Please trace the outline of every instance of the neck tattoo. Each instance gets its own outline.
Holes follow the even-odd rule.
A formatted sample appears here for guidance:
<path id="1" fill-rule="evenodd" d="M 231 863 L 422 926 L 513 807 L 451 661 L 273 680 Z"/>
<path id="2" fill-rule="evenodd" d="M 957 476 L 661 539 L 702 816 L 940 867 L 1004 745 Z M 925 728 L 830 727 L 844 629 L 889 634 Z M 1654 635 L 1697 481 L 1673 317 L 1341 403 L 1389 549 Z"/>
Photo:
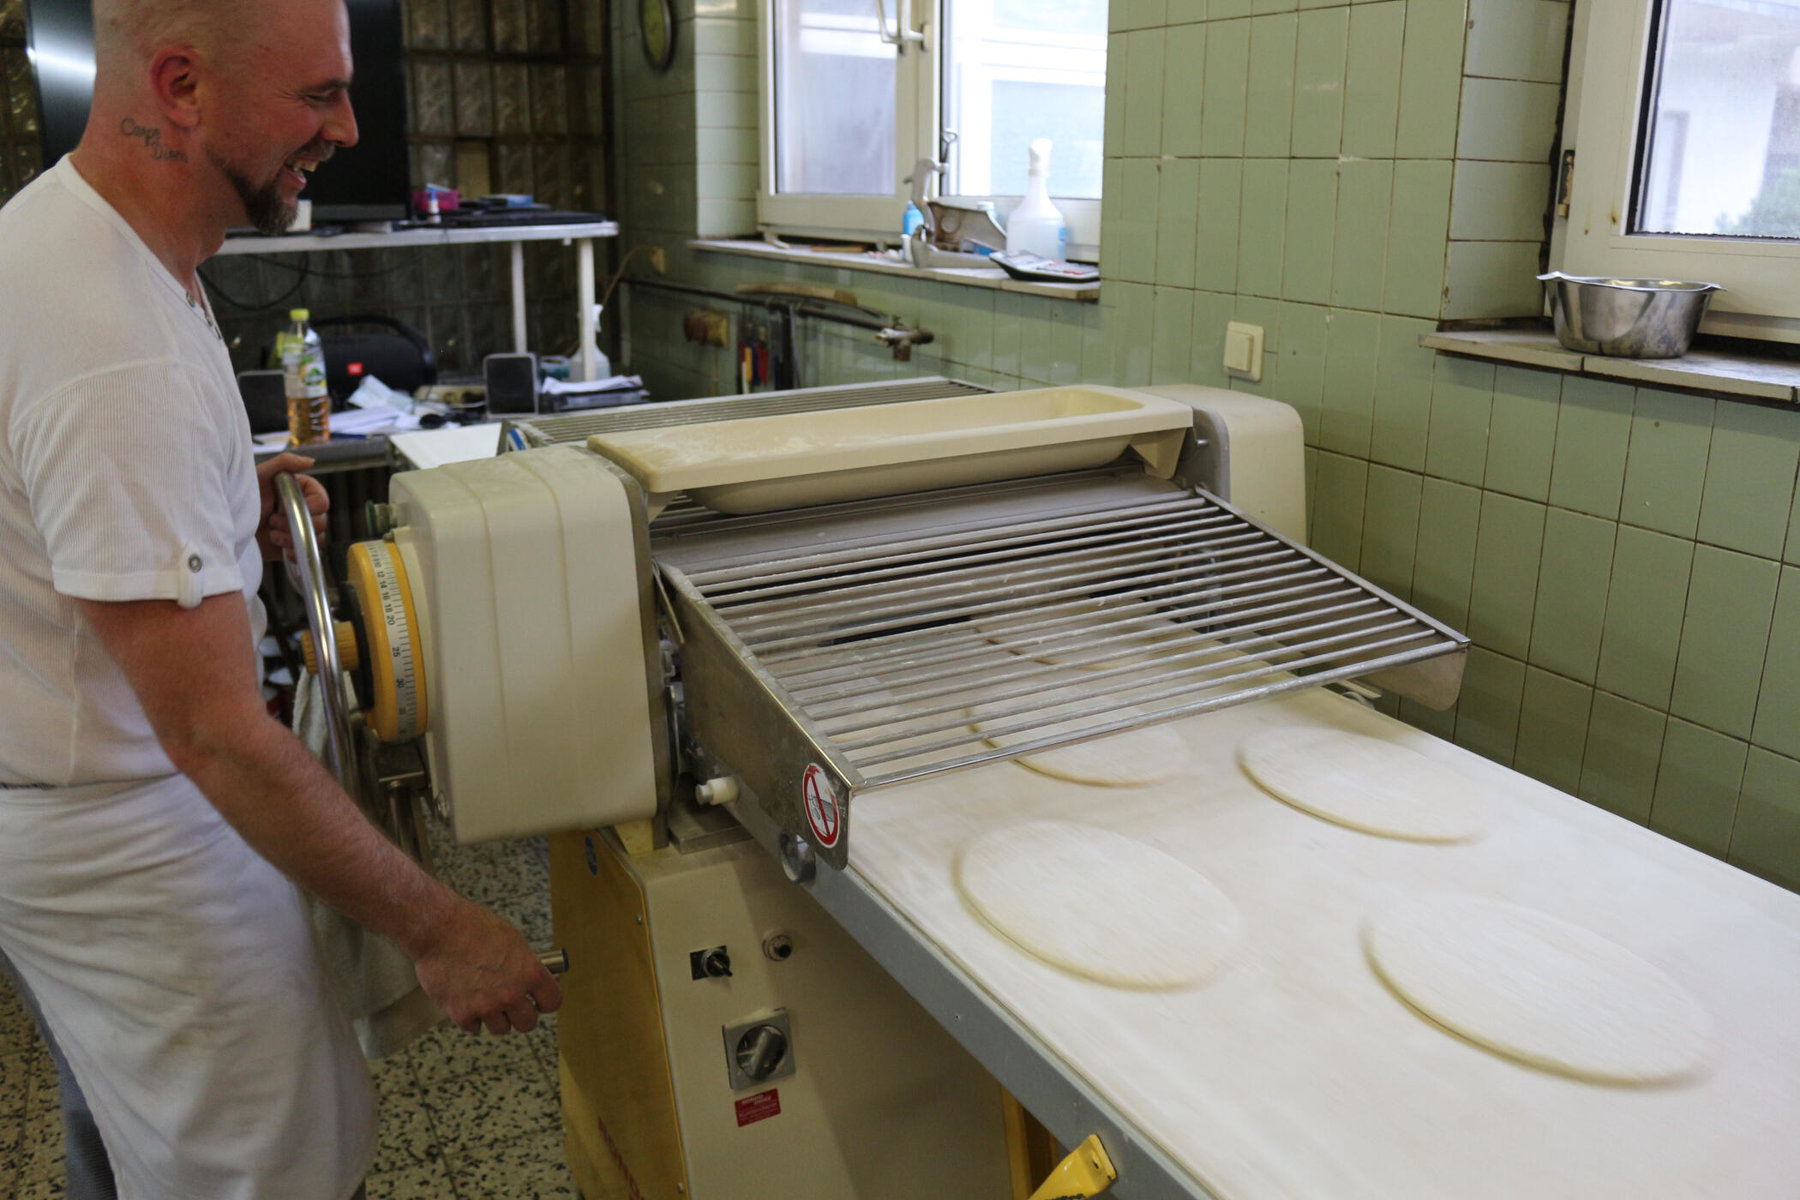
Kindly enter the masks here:
<path id="1" fill-rule="evenodd" d="M 162 142 L 160 129 L 156 127 L 141 125 L 128 116 L 121 120 L 119 128 L 122 135 L 140 140 L 149 152 L 153 160 L 163 160 L 183 162 L 189 161 L 187 152 L 168 147 Z"/>

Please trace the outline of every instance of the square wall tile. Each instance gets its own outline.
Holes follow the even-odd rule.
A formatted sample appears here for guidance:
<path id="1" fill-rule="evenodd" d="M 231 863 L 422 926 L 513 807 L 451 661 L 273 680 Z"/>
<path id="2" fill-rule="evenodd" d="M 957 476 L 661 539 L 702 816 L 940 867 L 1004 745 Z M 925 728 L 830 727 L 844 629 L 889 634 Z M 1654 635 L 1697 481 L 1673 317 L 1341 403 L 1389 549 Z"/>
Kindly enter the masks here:
<path id="1" fill-rule="evenodd" d="M 1426 472 L 1477 487 L 1483 482 L 1496 367 L 1490 362 L 1446 355 L 1437 365 L 1433 386 Z"/>
<path id="2" fill-rule="evenodd" d="M 1423 480 L 1412 603 L 1457 630 L 1466 626 L 1482 495 L 1477 489 L 1428 477 Z"/>
<path id="3" fill-rule="evenodd" d="M 1158 287 L 1154 291 L 1153 309 L 1154 337 L 1151 365 L 1151 381 L 1153 385 L 1188 383 L 1188 369 L 1192 350 L 1193 292 L 1186 288 Z"/>
<path id="4" fill-rule="evenodd" d="M 1572 5 L 1564 0 L 1472 0 L 1470 11 L 1466 71 L 1469 75 L 1560 84 Z"/>
<path id="5" fill-rule="evenodd" d="M 1160 171 L 1157 229 L 1155 281 L 1160 285 L 1187 288 L 1194 287 L 1200 162 L 1196 159 L 1163 159 L 1158 164 Z"/>
<path id="6" fill-rule="evenodd" d="M 1175 25 L 1165 31 L 1162 113 L 1162 154 L 1171 156 L 1196 158 L 1200 153 L 1207 25 L 1202 24 Z M 1106 145 L 1123 144 L 1110 141 Z"/>
<path id="7" fill-rule="evenodd" d="M 1160 163 L 1154 159 L 1125 159 L 1120 166 L 1120 193 L 1116 208 L 1119 216 L 1115 225 L 1107 231 L 1107 236 L 1119 243 L 1116 262 L 1117 278 L 1136 283 L 1150 283 L 1155 279 L 1157 268 L 1156 244 L 1160 195 Z"/>
<path id="8" fill-rule="evenodd" d="M 1154 289 L 1148 286 L 1110 281 L 1104 291 L 1112 310 L 1107 332 L 1112 349 L 1112 382 L 1119 387 L 1140 387 L 1149 385 L 1151 370 L 1150 365 L 1154 334 Z M 1067 302 L 1049 301 L 1054 305 L 1063 305 Z"/>
<path id="9" fill-rule="evenodd" d="M 1716 408 L 1697 533 L 1701 541 L 1768 558 L 1781 557 L 1800 454 L 1800 410 L 1727 402 Z"/>
<path id="10" fill-rule="evenodd" d="M 994 300 L 992 369 L 998 373 L 1017 377 L 1020 373 L 1020 357 L 1023 335 L 1023 320 L 1027 297 L 1015 293 L 997 292 Z"/>
<path id="11" fill-rule="evenodd" d="M 1126 102 L 1125 106 L 1123 140 L 1116 153 L 1129 157 L 1155 156 L 1161 153 L 1165 34 L 1161 29 L 1146 29 L 1125 33 Z"/>
<path id="12" fill-rule="evenodd" d="M 1404 722 L 1444 740 L 1453 740 L 1457 719 L 1456 709 L 1434 710 L 1408 699 L 1401 699 L 1397 716 Z"/>
<path id="13" fill-rule="evenodd" d="M 1631 428 L 1633 390 L 1627 385 L 1569 375 L 1564 380 L 1552 469 L 1550 503 L 1610 519 L 1617 519 Z"/>
<path id="14" fill-rule="evenodd" d="M 1562 380 L 1562 374 L 1502 364 L 1496 370 L 1484 487 L 1541 502 L 1548 498 Z"/>
<path id="15" fill-rule="evenodd" d="M 1196 248 L 1194 271 L 1195 286 L 1205 290 L 1230 293 L 1237 290 L 1240 231 L 1240 206 L 1244 183 L 1242 159 L 1207 158 L 1199 161 Z"/>
<path id="16" fill-rule="evenodd" d="M 1694 546 L 1691 542 L 1622 525 L 1617 533 L 1597 677 L 1598 686 L 1659 710 L 1668 708 L 1687 603 Z"/>
<path id="17" fill-rule="evenodd" d="M 1404 600 L 1411 597 L 1422 494 L 1422 476 L 1373 464 L 1369 468 L 1362 536 L 1359 573 L 1376 585 Z"/>
<path id="18" fill-rule="evenodd" d="M 1800 568 L 1784 567 L 1781 572 L 1778 593 L 1756 711 L 1752 737 L 1754 743 L 1792 757 L 1800 757 Z"/>
<path id="19" fill-rule="evenodd" d="M 1115 78 L 1112 86 L 1105 88 L 1103 145 L 1117 147 L 1122 151 L 1124 144 L 1126 112 L 1128 96 L 1128 80 Z M 1115 28 L 1107 37 L 1107 62 L 1113 64 L 1126 64 L 1127 33 Z M 1116 15 L 1119 10 L 1113 7 L 1112 13 Z"/>
<path id="20" fill-rule="evenodd" d="M 1338 308 L 1329 314 L 1319 447 L 1364 459 L 1370 458 L 1374 398 L 1379 348 L 1380 319 L 1376 314 Z"/>
<path id="21" fill-rule="evenodd" d="M 1396 155 L 1401 158 L 1446 159 L 1455 156 L 1466 29 L 1465 16 L 1467 5 L 1461 0 L 1432 0 L 1408 5 L 1405 26 Z"/>
<path id="22" fill-rule="evenodd" d="M 1655 830 L 1715 856 L 1724 857 L 1728 851 L 1739 792 L 1746 765 L 1748 744 L 1679 719 L 1669 720 L 1649 823 Z"/>
<path id="23" fill-rule="evenodd" d="M 1544 549 L 1546 506 L 1487 491 L 1483 496 L 1473 576 L 1467 632 L 1477 643 L 1489 650 L 1523 660 L 1531 641 L 1538 568 Z"/>
<path id="24" fill-rule="evenodd" d="M 1433 379 L 1438 357 L 1434 351 L 1420 346 L 1417 338 L 1435 328 L 1433 322 L 1397 316 L 1382 316 L 1379 327 L 1379 350 L 1374 401 L 1371 456 L 1375 461 L 1417 472 L 1425 467 Z"/>
<path id="25" fill-rule="evenodd" d="M 1448 213 L 1450 205 L 1453 164 L 1447 161 L 1401 161 L 1394 163 L 1394 178 L 1386 245 L 1387 257 L 1382 308 L 1388 312 L 1437 320 L 1444 305 Z"/>
<path id="26" fill-rule="evenodd" d="M 1460 159 L 1480 159 L 1535 163 L 1548 161 L 1554 139 L 1555 123 L 1561 96 L 1560 84 L 1477 78 L 1463 80 L 1462 119 L 1458 130 L 1456 156 Z"/>
<path id="27" fill-rule="evenodd" d="M 1369 464 L 1365 461 L 1322 451 L 1318 455 L 1318 470 L 1311 542 L 1316 551 L 1353 572 L 1358 571 Z"/>
<path id="28" fill-rule="evenodd" d="M 1595 681 L 1609 596 L 1609 587 L 1617 526 L 1612 522 L 1553 507 L 1548 513 L 1536 594 L 1537 616 L 1532 635 L 1529 660 L 1534 664 L 1585 683 Z"/>
<path id="29" fill-rule="evenodd" d="M 1341 153 L 1349 157 L 1388 158 L 1395 154 L 1406 8 L 1405 0 L 1384 0 L 1357 5 L 1350 9 Z"/>
<path id="30" fill-rule="evenodd" d="M 1294 76 L 1291 152 L 1294 157 L 1336 158 L 1341 148 L 1344 84 L 1347 61 L 1349 10 L 1346 6 L 1300 12 L 1298 22 Z"/>
<path id="31" fill-rule="evenodd" d="M 1329 303 L 1338 178 L 1337 163 L 1318 160 L 1293 160 L 1289 165 L 1282 284 L 1281 294 L 1284 299 L 1317 304 Z"/>
<path id="32" fill-rule="evenodd" d="M 1667 718 L 1666 714 L 1599 690 L 1593 700 L 1578 796 L 1616 814 L 1643 825 L 1649 822 Z"/>
<path id="33" fill-rule="evenodd" d="M 1692 539 L 1697 527 L 1716 402 L 1711 399 L 1640 387 L 1636 397 L 1622 498 L 1621 521 Z"/>
<path id="34" fill-rule="evenodd" d="M 1579 786 L 1594 689 L 1533 667 L 1527 667 L 1522 698 L 1518 742 L 1512 767 L 1564 792 L 1574 793 Z"/>
<path id="35" fill-rule="evenodd" d="M 1379 311 L 1382 306 L 1387 259 L 1386 236 L 1390 218 L 1394 165 L 1391 161 L 1353 161 L 1340 164 L 1329 300 L 1335 307 Z"/>
<path id="36" fill-rule="evenodd" d="M 1289 161 L 1253 159 L 1242 162 L 1243 186 L 1237 262 L 1237 292 L 1253 296 L 1278 297 L 1281 293 L 1289 188 Z"/>
<path id="37" fill-rule="evenodd" d="M 1542 291 L 1535 277 L 1539 270 L 1540 242 L 1462 241 L 1452 239 L 1447 246 L 1443 318 L 1459 320 L 1535 316 L 1541 311 Z"/>
<path id="38" fill-rule="evenodd" d="M 1703 545 L 1696 548 L 1670 710 L 1671 714 L 1746 740 L 1751 733 L 1777 591 L 1779 564 Z"/>
<path id="39" fill-rule="evenodd" d="M 1308 446 L 1322 447 L 1321 424 L 1327 366 L 1327 342 L 1332 312 L 1323 306 L 1283 303 L 1282 310 L 1278 381 L 1274 396 L 1295 408 L 1302 420 L 1304 441 Z M 1343 451 L 1340 446 L 1323 447 Z"/>
<path id="40" fill-rule="evenodd" d="M 1201 154 L 1206 157 L 1235 156 L 1243 153 L 1246 120 L 1251 22 L 1247 20 L 1230 20 L 1210 24 L 1207 31 L 1202 106 Z"/>
<path id="41" fill-rule="evenodd" d="M 1457 744 L 1502 765 L 1512 765 L 1518 734 L 1526 667 L 1522 662 L 1473 646 L 1469 653 L 1456 711 L 1455 740 Z"/>
<path id="42" fill-rule="evenodd" d="M 1226 387 L 1229 381 L 1223 370 L 1223 351 L 1226 327 L 1234 318 L 1237 297 L 1210 291 L 1196 291 L 1193 298 L 1193 319 L 1189 376 L 1189 382 L 1207 386 Z"/>
<path id="43" fill-rule="evenodd" d="M 1546 218 L 1551 202 L 1549 165 L 1542 163 L 1513 163 L 1464 160 L 1456 163 L 1449 235 L 1455 240 L 1540 242 L 1545 236 Z"/>
<path id="44" fill-rule="evenodd" d="M 1167 0 L 1167 23 L 1172 26 L 1205 20 L 1208 14 L 1208 0 Z"/>
<path id="45" fill-rule="evenodd" d="M 1800 891 L 1800 762 L 1753 747 L 1748 752 L 1744 780 L 1735 815 L 1727 857 L 1730 862 L 1789 889 Z"/>
<path id="46" fill-rule="evenodd" d="M 1281 14 L 1255 17 L 1251 22 L 1250 52 L 1244 154 L 1248 157 L 1288 157 L 1292 129 L 1297 26 L 1297 17 L 1290 11 Z"/>

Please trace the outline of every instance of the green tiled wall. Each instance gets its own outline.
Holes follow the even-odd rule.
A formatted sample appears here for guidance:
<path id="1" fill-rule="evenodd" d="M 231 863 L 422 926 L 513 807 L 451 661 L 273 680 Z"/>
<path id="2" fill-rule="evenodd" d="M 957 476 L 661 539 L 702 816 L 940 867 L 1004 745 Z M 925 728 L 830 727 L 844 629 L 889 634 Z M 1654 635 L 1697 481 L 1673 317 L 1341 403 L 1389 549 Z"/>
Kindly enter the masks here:
<path id="1" fill-rule="evenodd" d="M 808 384 L 938 371 L 1005 388 L 1085 380 L 1127 384 L 1182 381 L 1244 388 L 1291 403 L 1304 419 L 1315 546 L 1475 638 L 1461 703 L 1447 714 L 1399 704 L 1398 713 L 1426 729 L 1786 885 L 1800 887 L 1800 413 L 1434 354 L 1417 343 L 1439 320 L 1534 313 L 1568 5 L 1562 0 L 1114 0 L 1109 66 L 1101 303 L 1080 304 L 711 254 L 676 254 L 675 271 L 712 288 L 777 277 L 832 284 L 939 334 L 910 364 L 897 364 L 866 336 L 825 326 L 805 330 Z M 667 396 L 728 392 L 729 356 L 681 341 L 682 302 L 642 292 L 631 307 L 633 362 Z M 1268 356 L 1261 384 L 1229 383 L 1220 367 L 1223 327 L 1231 319 L 1264 325 Z M 657 237 L 691 236 L 696 213 L 662 210 Z"/>

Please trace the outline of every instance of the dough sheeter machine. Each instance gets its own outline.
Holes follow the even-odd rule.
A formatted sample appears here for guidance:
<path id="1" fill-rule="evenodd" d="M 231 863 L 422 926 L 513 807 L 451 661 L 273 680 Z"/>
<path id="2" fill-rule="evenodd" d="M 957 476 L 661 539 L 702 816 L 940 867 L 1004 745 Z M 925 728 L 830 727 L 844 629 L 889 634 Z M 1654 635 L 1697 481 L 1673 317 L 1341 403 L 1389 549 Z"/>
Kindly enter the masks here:
<path id="1" fill-rule="evenodd" d="M 552 834 L 553 921 L 571 961 L 559 1031 L 569 1161 L 588 1197 L 818 1198 L 1071 1196 L 1180 1197 L 1691 1194 L 1794 1195 L 1800 1170 L 1781 1133 L 1800 1112 L 1800 1030 L 1800 905 L 1795 897 L 1373 712 L 1353 694 L 1381 688 L 1438 708 L 1455 702 L 1467 639 L 1306 549 L 1299 421 L 1284 405 L 1214 389 L 1073 387 L 1007 394 L 930 380 L 656 405 L 528 422 L 505 434 L 500 457 L 396 476 L 386 536 L 351 547 L 344 616 L 323 650 L 353 656 L 357 698 L 335 697 L 337 735 L 376 798 L 422 789 L 461 841 Z M 1364 960 L 1364 918 L 1472 889 L 1590 926 L 1673 970 L 1731 1035 L 1698 1078 L 1653 1088 L 1604 1087 L 1543 1072 L 1458 1039 L 1402 1004 Z M 976 917 L 954 884 L 957 857 L 975 838 L 1043 817 L 1141 840 L 1195 868 L 1238 904 L 1243 944 L 1213 977 L 1174 989 L 1112 987 L 1037 958 Z M 1482 834 L 1445 845 L 1378 837 L 1286 807 L 1243 777 L 1237 747 L 1287 725 L 1384 739 L 1447 766 L 1487 803 Z M 1175 731 L 1186 769 L 1147 786 L 1097 788 L 1024 769 L 1033 756 L 1157 726 Z M 1046 1153 L 1025 1112 L 1074 1154 Z"/>

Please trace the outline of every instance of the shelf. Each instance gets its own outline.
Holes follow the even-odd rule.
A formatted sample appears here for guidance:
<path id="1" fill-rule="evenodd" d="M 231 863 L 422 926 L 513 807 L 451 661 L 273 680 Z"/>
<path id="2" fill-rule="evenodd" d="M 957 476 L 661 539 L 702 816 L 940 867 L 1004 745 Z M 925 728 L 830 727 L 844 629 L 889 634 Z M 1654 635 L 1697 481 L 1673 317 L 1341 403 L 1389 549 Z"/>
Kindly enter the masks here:
<path id="1" fill-rule="evenodd" d="M 424 228 L 385 232 L 348 231 L 336 234 L 296 234 L 271 237 L 245 236 L 227 238 L 217 254 L 221 255 L 265 254 L 358 249 L 392 249 L 452 245 L 607 238 L 616 237 L 620 228 L 615 221 L 600 221 L 575 224 Z"/>
<path id="2" fill-rule="evenodd" d="M 846 269 L 956 285 L 983 288 L 1062 300 L 1093 302 L 1100 298 L 1100 283 L 1053 283 L 1016 280 L 998 268 L 974 269 L 925 269 L 863 253 L 823 251 L 789 246 L 785 248 L 761 241 L 734 239 L 693 239 L 686 244 L 697 251 L 722 253 L 836 269 Z"/>
<path id="3" fill-rule="evenodd" d="M 1701 392 L 1731 398 L 1793 404 L 1800 403 L 1800 362 L 1700 349 L 1674 359 L 1635 359 L 1586 354 L 1565 349 L 1549 331 L 1508 329 L 1443 331 L 1421 335 L 1419 345 L 1440 352 L 1654 386 Z"/>

